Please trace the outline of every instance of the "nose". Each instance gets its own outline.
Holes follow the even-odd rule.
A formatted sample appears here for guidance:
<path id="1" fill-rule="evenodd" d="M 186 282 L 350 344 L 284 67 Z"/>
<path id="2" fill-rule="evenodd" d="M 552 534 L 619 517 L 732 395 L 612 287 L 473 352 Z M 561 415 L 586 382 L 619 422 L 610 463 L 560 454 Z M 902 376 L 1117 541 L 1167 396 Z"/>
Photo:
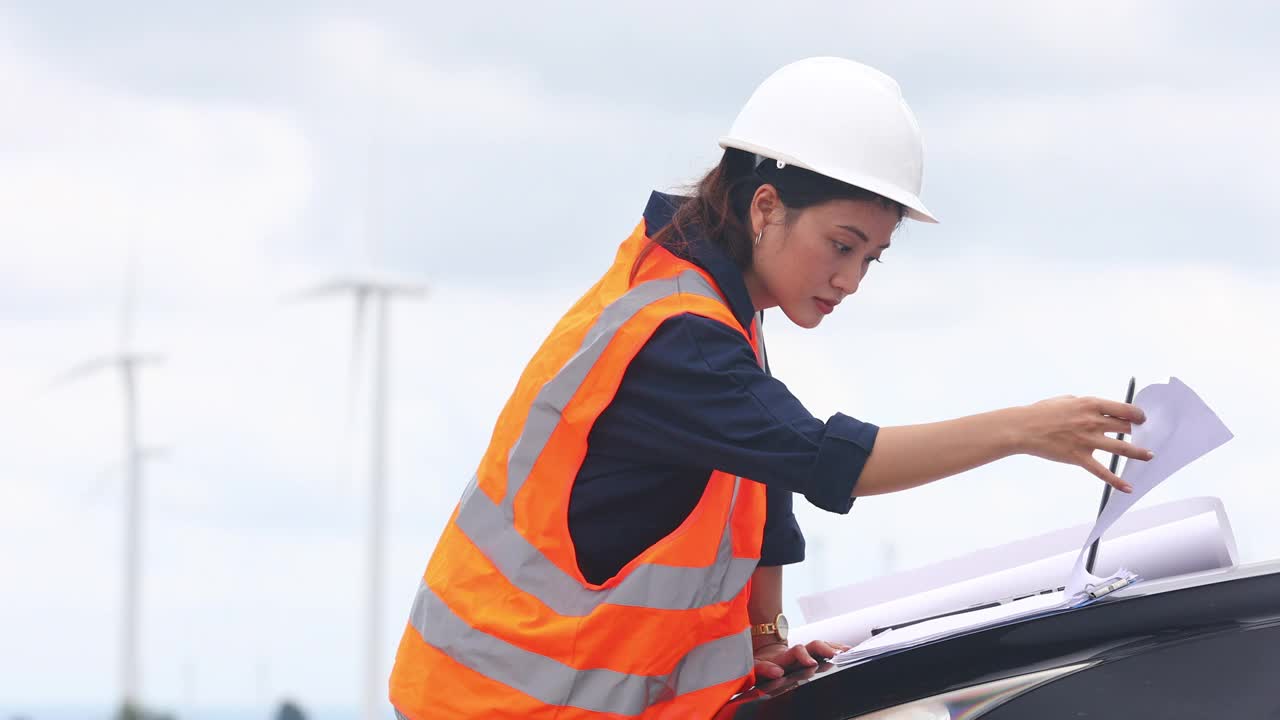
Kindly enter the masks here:
<path id="1" fill-rule="evenodd" d="M 831 284 L 834 289 L 841 293 L 841 297 L 852 295 L 858 288 L 861 278 L 861 273 L 846 270 L 846 271 L 837 272 L 831 279 Z"/>

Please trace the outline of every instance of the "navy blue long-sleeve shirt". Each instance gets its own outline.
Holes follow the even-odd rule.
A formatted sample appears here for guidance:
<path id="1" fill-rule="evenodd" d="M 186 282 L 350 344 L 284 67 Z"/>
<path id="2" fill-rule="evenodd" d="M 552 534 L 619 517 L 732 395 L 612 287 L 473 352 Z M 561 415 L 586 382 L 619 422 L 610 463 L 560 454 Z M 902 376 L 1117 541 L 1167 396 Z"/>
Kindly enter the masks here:
<path id="1" fill-rule="evenodd" d="M 569 528 L 581 570 L 588 581 L 601 583 L 680 525 L 699 501 L 713 470 L 720 469 L 767 485 L 767 516 L 760 564 L 768 566 L 800 562 L 804 557 L 804 539 L 792 510 L 792 493 L 802 494 L 814 506 L 844 514 L 852 507 L 852 492 L 876 438 L 878 427 L 838 413 L 824 423 L 808 412 L 780 381 L 761 368 L 749 343 L 737 330 L 702 316 L 683 314 L 665 321 L 632 361 L 613 400 L 595 423 L 588 438 L 588 450 L 570 495 Z M 755 314 L 739 268 L 728 256 L 705 240 L 694 236 L 685 257 L 710 273 L 745 330 Z M 654 192 L 645 211 L 646 230 L 650 238 L 669 222 L 680 199 Z"/>

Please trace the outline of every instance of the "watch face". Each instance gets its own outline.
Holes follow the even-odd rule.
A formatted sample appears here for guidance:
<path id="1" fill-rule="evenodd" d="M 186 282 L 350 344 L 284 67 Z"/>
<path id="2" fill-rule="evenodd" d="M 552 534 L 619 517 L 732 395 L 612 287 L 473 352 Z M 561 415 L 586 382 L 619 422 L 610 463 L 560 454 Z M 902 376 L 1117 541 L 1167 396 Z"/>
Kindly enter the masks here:
<path id="1" fill-rule="evenodd" d="M 785 615 L 779 614 L 776 619 L 776 623 L 777 633 L 781 640 L 785 642 L 788 638 L 789 624 Z"/>

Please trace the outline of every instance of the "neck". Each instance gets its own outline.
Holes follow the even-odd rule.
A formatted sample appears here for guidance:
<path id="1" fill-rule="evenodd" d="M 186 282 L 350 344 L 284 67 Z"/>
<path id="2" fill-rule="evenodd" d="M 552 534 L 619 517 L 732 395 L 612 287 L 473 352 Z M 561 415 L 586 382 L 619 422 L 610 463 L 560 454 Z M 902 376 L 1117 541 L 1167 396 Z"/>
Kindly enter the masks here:
<path id="1" fill-rule="evenodd" d="M 755 311 L 759 312 L 777 305 L 765 288 L 763 283 L 752 267 L 743 272 L 743 279 Z"/>

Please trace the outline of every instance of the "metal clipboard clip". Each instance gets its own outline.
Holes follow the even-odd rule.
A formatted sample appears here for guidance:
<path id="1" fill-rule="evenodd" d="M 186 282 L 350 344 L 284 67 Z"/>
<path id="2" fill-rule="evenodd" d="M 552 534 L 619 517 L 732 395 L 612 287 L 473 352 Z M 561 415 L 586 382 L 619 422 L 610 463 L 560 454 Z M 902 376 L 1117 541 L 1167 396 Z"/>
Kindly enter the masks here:
<path id="1" fill-rule="evenodd" d="M 1074 608 L 1089 604 L 1118 590 L 1135 584 L 1141 580 L 1141 576 L 1124 569 L 1120 569 L 1116 576 L 1100 584 L 1089 584 L 1085 586 L 1084 590 L 1074 596 L 1069 606 Z"/>
<path id="2" fill-rule="evenodd" d="M 1130 574 L 1125 577 L 1117 578 L 1098 586 L 1090 585 L 1086 586 L 1085 593 L 1095 600 L 1105 596 L 1120 589 L 1131 585 L 1135 583 L 1140 579 L 1137 575 Z"/>

